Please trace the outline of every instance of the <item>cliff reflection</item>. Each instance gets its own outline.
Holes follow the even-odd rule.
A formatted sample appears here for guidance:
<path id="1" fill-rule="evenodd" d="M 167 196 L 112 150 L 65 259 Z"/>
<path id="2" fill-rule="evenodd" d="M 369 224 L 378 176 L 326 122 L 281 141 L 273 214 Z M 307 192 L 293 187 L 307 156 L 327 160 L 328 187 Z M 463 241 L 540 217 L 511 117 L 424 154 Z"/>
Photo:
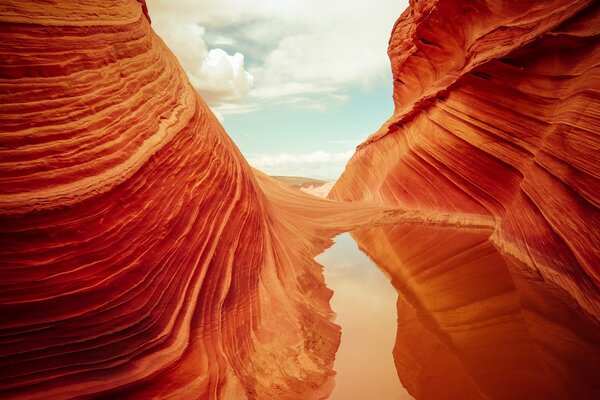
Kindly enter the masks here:
<path id="1" fill-rule="evenodd" d="M 337 353 L 334 368 L 337 374 L 335 379 L 336 385 L 330 399 L 335 400 L 360 400 L 369 399 L 388 400 L 411 399 L 399 381 L 392 356 L 396 332 L 396 305 L 397 294 L 387 278 L 368 257 L 361 252 L 348 233 L 336 237 L 336 244 L 315 259 L 324 266 L 324 273 L 328 287 L 335 291 L 330 304 L 337 315 L 336 323 L 342 327 L 341 343 Z"/>
<path id="2" fill-rule="evenodd" d="M 390 277 L 399 294 L 397 302 L 398 325 L 394 354 L 396 368 L 403 384 L 416 399 L 545 399 L 574 398 L 583 399 L 600 398 L 600 385 L 597 374 L 600 369 L 600 331 L 598 322 L 576 306 L 569 295 L 548 284 L 517 260 L 503 257 L 489 240 L 492 231 L 428 226 L 386 226 L 352 233 L 361 247 Z M 390 329 L 388 322 L 379 326 L 383 330 Z"/>

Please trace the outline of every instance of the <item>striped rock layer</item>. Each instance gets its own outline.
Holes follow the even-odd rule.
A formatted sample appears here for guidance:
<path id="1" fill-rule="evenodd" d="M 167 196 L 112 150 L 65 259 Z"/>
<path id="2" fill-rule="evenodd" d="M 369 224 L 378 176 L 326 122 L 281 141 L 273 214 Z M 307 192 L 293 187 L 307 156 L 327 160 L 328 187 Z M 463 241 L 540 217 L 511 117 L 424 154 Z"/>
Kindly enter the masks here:
<path id="1" fill-rule="evenodd" d="M 324 399 L 334 387 L 333 361 L 341 330 L 331 322 L 330 291 L 324 286 L 321 268 L 312 258 L 332 243 L 329 238 L 348 229 L 367 228 L 389 222 L 478 225 L 466 216 L 438 216 L 417 211 L 334 203 L 295 191 L 250 168 L 202 99 L 191 86 L 174 56 L 152 30 L 143 5 L 135 1 L 67 2 L 51 3 L 40 1 L 0 3 L 0 321 L 0 399 L 130 398 L 135 399 Z"/>
<path id="2" fill-rule="evenodd" d="M 400 379 L 415 398 L 598 398 L 599 335 L 598 112 L 598 6 L 591 1 L 415 2 L 396 24 L 390 44 L 396 105 L 394 116 L 360 147 L 330 196 L 342 202 L 318 199 L 289 189 L 250 168 L 187 79 L 173 55 L 152 30 L 143 1 L 6 1 L 0 7 L 0 399 L 128 398 L 137 399 L 324 399 L 333 387 L 332 363 L 339 342 L 320 268 L 311 258 L 329 245 L 331 236 L 350 229 L 361 246 L 389 275 L 398 291 L 399 330 L 394 355 Z"/>
<path id="3" fill-rule="evenodd" d="M 398 331 L 394 356 L 400 379 L 416 399 L 593 398 L 600 396 L 600 289 L 600 3 L 591 1 L 412 1 L 393 29 L 388 49 L 394 75 L 394 115 L 359 147 L 330 194 L 331 199 L 441 213 L 469 213 L 492 219 L 491 227 L 470 228 L 386 225 L 353 233 L 359 244 L 390 276 L 398 292 Z"/>
<path id="4" fill-rule="evenodd" d="M 331 322 L 330 291 L 324 287 L 321 270 L 312 257 L 329 244 L 327 221 L 301 224 L 307 214 L 289 207 L 283 211 L 263 193 L 273 187 L 270 197 L 311 204 L 308 196 L 293 197 L 283 188 L 262 175 L 265 187 L 261 190 L 253 172 L 203 101 L 193 89 L 172 53 L 152 30 L 143 5 L 135 1 L 2 1 L 0 16 L 0 399 L 127 398 L 233 398 L 323 398 L 333 387 L 332 363 L 339 341 L 339 328 Z M 316 220 L 331 202 L 321 201 L 311 207 Z"/>

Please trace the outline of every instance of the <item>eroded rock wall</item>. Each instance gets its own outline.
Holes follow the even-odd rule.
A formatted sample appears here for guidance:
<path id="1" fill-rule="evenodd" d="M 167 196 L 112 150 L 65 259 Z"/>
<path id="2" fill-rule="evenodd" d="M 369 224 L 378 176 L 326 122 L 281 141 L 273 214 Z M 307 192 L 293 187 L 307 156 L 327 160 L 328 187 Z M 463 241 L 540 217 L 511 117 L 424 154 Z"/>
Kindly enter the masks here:
<path id="1" fill-rule="evenodd" d="M 521 261 L 576 299 L 580 306 L 596 317 L 600 315 L 598 298 L 600 235 L 599 199 L 600 195 L 598 88 L 600 53 L 600 11 L 597 3 L 588 1 L 510 2 L 480 1 L 460 2 L 445 1 L 414 2 L 397 22 L 391 37 L 389 50 L 394 76 L 395 114 L 359 148 L 329 197 L 340 200 L 372 202 L 418 209 L 473 213 L 493 216 L 498 226 L 491 239 L 500 251 Z"/>
<path id="2" fill-rule="evenodd" d="M 175 58 L 152 29 L 142 3 L 133 0 L 86 2 L 11 1 L 0 4 L 0 299 L 0 398 L 76 398 L 102 396 L 109 398 L 321 398 L 332 389 L 332 362 L 339 340 L 339 328 L 330 323 L 329 292 L 324 286 L 320 268 L 311 258 L 329 242 L 317 236 L 317 224 L 294 229 L 293 211 L 282 214 L 265 196 L 252 171 L 206 105 L 191 86 Z M 265 189 L 278 185 L 263 177 Z"/>
<path id="3" fill-rule="evenodd" d="M 389 48 L 394 80 L 394 115 L 359 147 L 330 194 L 331 199 L 450 213 L 471 213 L 493 218 L 491 230 L 388 226 L 353 233 L 360 245 L 391 277 L 399 292 L 398 309 L 399 323 L 395 358 L 401 380 L 417 398 L 594 398 L 600 390 L 592 373 L 599 365 L 600 279 L 600 151 L 600 8 L 597 2 L 583 1 L 413 1 L 394 26 Z"/>

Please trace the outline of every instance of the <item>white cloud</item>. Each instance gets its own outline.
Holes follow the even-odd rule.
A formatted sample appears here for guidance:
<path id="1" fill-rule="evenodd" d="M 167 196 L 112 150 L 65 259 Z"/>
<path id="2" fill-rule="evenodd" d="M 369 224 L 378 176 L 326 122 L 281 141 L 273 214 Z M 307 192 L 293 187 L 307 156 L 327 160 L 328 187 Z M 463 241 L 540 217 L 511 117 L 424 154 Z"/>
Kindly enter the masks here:
<path id="1" fill-rule="evenodd" d="M 332 86 L 324 86 L 309 82 L 304 82 L 288 81 L 286 82 L 281 82 L 277 87 L 269 86 L 258 87 L 253 91 L 252 96 L 258 98 L 264 99 L 283 98 L 307 93 L 314 94 L 327 94 L 335 90 L 336 88 Z"/>
<path id="2" fill-rule="evenodd" d="M 255 104 L 240 104 L 226 103 L 212 108 L 214 112 L 218 112 L 222 115 L 243 114 L 255 111 L 259 109 L 259 106 Z"/>
<path id="3" fill-rule="evenodd" d="M 223 102 L 238 103 L 248 94 L 248 100 L 256 104 L 280 104 L 291 98 L 296 98 L 290 104 L 322 110 L 327 103 L 345 101 L 349 90 L 366 88 L 389 83 L 390 69 L 387 54 L 387 44 L 394 22 L 409 3 L 405 0 L 372 0 L 368 2 L 356 2 L 345 0 L 258 0 L 148 0 L 149 11 L 156 25 L 167 19 L 180 27 L 192 25 L 206 27 L 207 35 L 215 35 L 210 44 L 218 46 L 234 46 L 252 61 L 247 70 L 254 78 L 254 88 L 249 91 L 252 81 L 244 72 L 243 58 L 221 54 L 212 55 L 220 60 L 212 75 L 200 68 L 200 78 L 217 78 L 217 87 L 207 86 L 206 92 Z M 162 35 L 177 36 L 188 42 L 202 40 L 203 35 L 187 36 L 182 31 L 168 32 L 161 27 L 155 26 Z M 172 45 L 177 56 L 185 56 L 190 46 Z M 198 60 L 191 64 L 181 62 L 191 75 L 197 75 L 192 66 L 200 65 Z M 220 75 L 228 62 L 231 67 L 231 73 Z"/>
<path id="4" fill-rule="evenodd" d="M 334 153 L 323 151 L 317 151 L 309 153 L 299 154 L 282 153 L 274 154 L 247 154 L 247 160 L 252 166 L 270 175 L 297 176 L 301 176 L 314 178 L 331 179 L 340 175 L 348 161 L 354 152 L 352 149 L 347 151 Z"/>
<path id="5" fill-rule="evenodd" d="M 235 44 L 235 40 L 229 37 L 223 36 L 218 36 L 214 38 L 213 43 L 213 44 L 217 45 L 228 46 L 232 46 Z"/>
<path id="6" fill-rule="evenodd" d="M 184 22 L 158 17 L 153 20 L 153 26 L 156 31 L 175 54 L 188 76 L 192 84 L 212 108 L 217 107 L 223 104 L 241 103 L 253 85 L 253 76 L 244 69 L 244 55 L 237 53 L 231 55 L 219 48 L 208 49 L 204 39 L 205 29 L 194 23 Z M 221 38 L 222 43 L 225 38 Z"/>

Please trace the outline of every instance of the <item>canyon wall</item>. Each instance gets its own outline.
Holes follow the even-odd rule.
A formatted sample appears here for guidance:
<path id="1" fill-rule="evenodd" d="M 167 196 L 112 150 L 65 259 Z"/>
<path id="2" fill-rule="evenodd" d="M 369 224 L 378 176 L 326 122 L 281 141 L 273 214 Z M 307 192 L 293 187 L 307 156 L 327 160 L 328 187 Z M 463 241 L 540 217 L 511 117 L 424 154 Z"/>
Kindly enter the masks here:
<path id="1" fill-rule="evenodd" d="M 394 80 L 394 115 L 359 147 L 330 194 L 331 199 L 447 213 L 472 213 L 493 219 L 493 229 L 464 229 L 390 225 L 353 233 L 360 246 L 389 274 L 399 293 L 397 342 L 394 354 L 400 379 L 416 398 L 594 398 L 600 395 L 600 387 L 595 376 L 600 364 L 600 135 L 600 4 L 590 1 L 413 1 L 397 22 L 388 45 Z"/>
<path id="2" fill-rule="evenodd" d="M 416 398 L 592 398 L 600 396 L 596 373 L 600 364 L 599 215 L 599 7 L 596 1 L 519 1 L 413 1 L 394 28 L 389 48 L 394 76 L 395 114 L 359 148 L 329 197 L 339 201 L 323 200 L 294 191 L 250 168 L 208 108 L 189 83 L 177 60 L 152 30 L 144 1 L 37 1 L 0 3 L 0 398 L 145 398 L 318 399 L 326 397 L 334 385 L 332 365 L 341 332 L 334 324 L 320 268 L 313 260 L 339 232 L 351 230 L 362 249 L 387 272 L 398 291 L 399 328 L 394 355 L 400 379 Z"/>
<path id="3" fill-rule="evenodd" d="M 333 388 L 332 362 L 339 342 L 339 328 L 331 322 L 330 291 L 325 288 L 320 268 L 311 258 L 329 244 L 326 223 L 300 224 L 305 214 L 297 215 L 290 206 L 282 213 L 264 194 L 252 171 L 201 98 L 191 86 L 175 58 L 152 29 L 143 4 L 135 1 L 39 1 L 0 3 L 0 385 L 2 399 L 23 398 L 235 398 L 322 398 Z M 286 190 L 263 176 L 264 191 L 272 186 L 274 198 Z M 307 196 L 291 197 L 285 201 L 303 203 Z"/>

